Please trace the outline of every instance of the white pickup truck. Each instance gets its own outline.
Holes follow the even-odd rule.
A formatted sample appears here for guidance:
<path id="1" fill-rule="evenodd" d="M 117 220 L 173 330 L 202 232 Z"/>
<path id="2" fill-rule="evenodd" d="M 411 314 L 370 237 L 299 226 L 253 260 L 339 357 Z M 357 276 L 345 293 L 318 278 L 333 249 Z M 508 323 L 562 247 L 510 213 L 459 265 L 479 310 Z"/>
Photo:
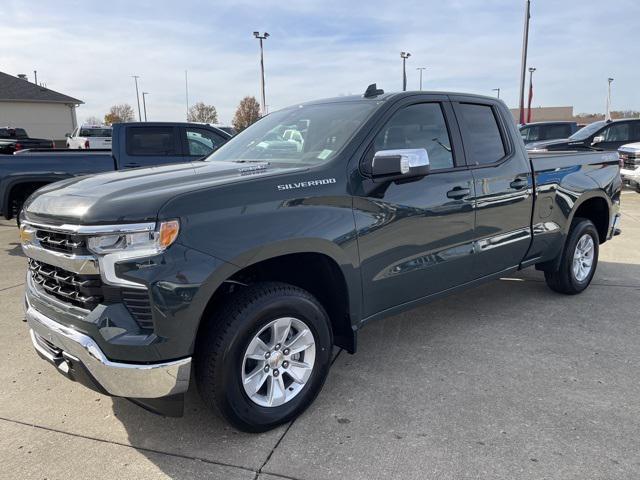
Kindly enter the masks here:
<path id="1" fill-rule="evenodd" d="M 96 125 L 83 125 L 76 128 L 71 134 L 67 134 L 66 146 L 70 149 L 111 149 L 112 143 L 111 144 L 112 130 L 110 126 Z"/>
<path id="2" fill-rule="evenodd" d="M 640 193 L 640 142 L 626 144 L 619 148 L 618 152 L 622 163 L 621 166 L 621 176 L 624 183 L 629 186 L 635 188 L 638 193 Z"/>

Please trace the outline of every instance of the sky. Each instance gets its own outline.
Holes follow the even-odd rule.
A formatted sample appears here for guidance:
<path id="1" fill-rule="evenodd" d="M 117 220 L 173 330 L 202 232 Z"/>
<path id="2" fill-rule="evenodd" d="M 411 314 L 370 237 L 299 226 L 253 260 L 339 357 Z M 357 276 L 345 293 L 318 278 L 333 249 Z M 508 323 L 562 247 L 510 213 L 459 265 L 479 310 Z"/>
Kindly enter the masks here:
<path id="1" fill-rule="evenodd" d="M 77 1 L 0 0 L 0 10 L 5 18 L 0 29 L 0 71 L 14 75 L 25 72 L 32 81 L 34 69 L 46 87 L 85 101 L 76 113 L 80 122 L 92 116 L 102 118 L 112 104 L 128 103 L 138 110 L 133 75 L 139 75 L 140 92 L 146 91 L 148 120 L 184 121 L 186 114 L 185 73 L 188 69 L 189 103 L 200 101 L 216 106 L 220 123 L 229 124 L 240 100 L 249 94 L 260 98 L 259 45 L 252 32 L 258 30 L 272 35 L 265 41 L 266 97 L 269 112 L 312 99 L 362 93 L 371 82 L 388 91 L 402 90 L 401 50 L 413 54 L 407 61 L 408 89 L 419 89 L 417 67 L 424 67 L 423 89 L 496 95 L 491 89 L 501 88 L 501 97 L 511 108 L 518 103 L 524 0 L 368 0 L 364 3 L 347 0 L 297 1 L 268 0 L 210 1 L 195 0 L 167 1 Z M 604 112 L 608 77 L 612 77 L 612 110 L 640 109 L 640 42 L 632 38 L 640 20 L 640 0 L 532 0 L 528 66 L 534 66 L 534 106 L 574 106 L 574 113 Z"/>

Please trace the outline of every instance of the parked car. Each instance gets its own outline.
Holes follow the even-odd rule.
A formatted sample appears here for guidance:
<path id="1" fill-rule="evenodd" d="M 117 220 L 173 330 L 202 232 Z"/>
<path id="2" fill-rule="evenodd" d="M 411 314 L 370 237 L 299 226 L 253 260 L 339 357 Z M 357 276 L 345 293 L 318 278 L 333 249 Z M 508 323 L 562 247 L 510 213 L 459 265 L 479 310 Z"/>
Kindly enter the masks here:
<path id="1" fill-rule="evenodd" d="M 67 134 L 66 145 L 68 149 L 111 149 L 112 133 L 112 129 L 110 126 L 98 125 L 83 125 L 76 128 L 71 134 Z"/>
<path id="2" fill-rule="evenodd" d="M 319 394 L 329 369 L 334 345 L 355 353 L 358 329 L 372 321 L 395 314 L 442 296 L 533 266 L 543 271 L 552 291 L 575 295 L 587 288 L 597 267 L 599 247 L 617 232 L 621 183 L 617 153 L 528 154 L 506 104 L 490 96 L 420 92 L 386 94 L 372 85 L 364 95 L 310 102 L 269 114 L 236 136 L 203 161 L 69 179 L 40 189 L 25 202 L 20 236 L 29 264 L 25 297 L 26 315 L 35 350 L 62 374 L 109 395 L 121 396 L 163 414 L 179 415 L 192 372 L 203 400 L 241 430 L 264 431 L 298 416 Z M 304 148 L 282 148 L 284 131 L 300 131 Z M 381 390 L 389 384 L 381 378 Z"/>
<path id="3" fill-rule="evenodd" d="M 21 151 L 13 157 L 4 159 L 0 163 L 0 213 L 7 219 L 16 217 L 27 197 L 40 187 L 66 178 L 109 171 L 135 168 L 195 160 L 210 153 L 223 144 L 231 137 L 228 133 L 207 125 L 184 123 L 143 122 L 145 123 L 122 123 L 113 125 L 113 149 L 95 150 Z"/>
<path id="4" fill-rule="evenodd" d="M 628 143 L 640 141 L 640 119 L 620 119 L 611 121 L 600 121 L 589 124 L 566 139 L 528 143 L 527 148 L 531 150 L 547 151 L 578 150 L 576 151 L 593 150 L 616 151 L 623 145 Z"/>
<path id="5" fill-rule="evenodd" d="M 572 135 L 578 130 L 578 126 L 576 122 L 566 121 L 549 121 L 545 122 L 536 122 L 518 126 L 525 145 L 534 142 L 566 138 Z"/>
<path id="6" fill-rule="evenodd" d="M 624 183 L 630 187 L 635 188 L 638 193 L 640 193 L 640 142 L 633 143 L 622 146 L 618 151 L 621 163 L 622 163 L 621 174 Z"/>
<path id="7" fill-rule="evenodd" d="M 0 128 L 0 154 L 12 154 L 17 151 L 33 148 L 55 148 L 53 140 L 34 138 L 29 137 L 25 129 L 21 128 L 3 127 L 5 128 Z"/>

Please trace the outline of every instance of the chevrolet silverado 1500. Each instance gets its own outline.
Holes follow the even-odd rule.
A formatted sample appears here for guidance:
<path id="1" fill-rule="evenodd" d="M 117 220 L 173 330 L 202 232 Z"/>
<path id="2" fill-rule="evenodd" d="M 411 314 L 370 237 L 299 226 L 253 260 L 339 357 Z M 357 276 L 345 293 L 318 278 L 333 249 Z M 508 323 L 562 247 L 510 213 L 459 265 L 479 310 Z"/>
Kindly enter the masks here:
<path id="1" fill-rule="evenodd" d="M 126 397 L 149 409 L 176 416 L 181 413 L 183 394 L 194 380 L 204 400 L 240 429 L 261 432 L 298 416 L 317 396 L 328 374 L 334 344 L 355 353 L 357 331 L 367 323 L 531 266 L 543 270 L 550 289 L 565 294 L 578 294 L 590 284 L 597 266 L 599 246 L 617 233 L 621 182 L 617 153 L 528 154 L 509 111 L 501 101 L 488 97 L 451 93 L 410 92 L 387 94 L 371 86 L 364 95 L 304 103 L 267 115 L 202 161 L 68 179 L 42 188 L 28 199 L 22 214 L 21 242 L 29 261 L 25 301 L 28 324 L 34 348 L 62 374 L 108 395 Z"/>

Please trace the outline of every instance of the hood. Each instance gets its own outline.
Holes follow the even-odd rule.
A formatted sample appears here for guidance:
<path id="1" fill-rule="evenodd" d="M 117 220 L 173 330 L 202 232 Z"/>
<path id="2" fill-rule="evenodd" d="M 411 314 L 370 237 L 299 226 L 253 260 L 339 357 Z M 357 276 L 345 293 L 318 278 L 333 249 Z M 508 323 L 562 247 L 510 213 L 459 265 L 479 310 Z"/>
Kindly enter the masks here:
<path id="1" fill-rule="evenodd" d="M 298 167 L 274 167 L 266 163 L 204 162 L 191 162 L 100 174 L 91 176 L 73 178 L 45 186 L 30 197 L 23 207 L 26 220 L 54 224 L 71 223 L 90 225 L 154 221 L 160 208 L 170 199 L 182 193 L 237 182 L 242 182 L 262 176 L 267 177 L 302 169 Z"/>
<path id="2" fill-rule="evenodd" d="M 634 153 L 640 153 L 640 142 L 636 142 L 634 143 L 626 144 L 620 147 L 619 151 L 623 152 Z"/>

